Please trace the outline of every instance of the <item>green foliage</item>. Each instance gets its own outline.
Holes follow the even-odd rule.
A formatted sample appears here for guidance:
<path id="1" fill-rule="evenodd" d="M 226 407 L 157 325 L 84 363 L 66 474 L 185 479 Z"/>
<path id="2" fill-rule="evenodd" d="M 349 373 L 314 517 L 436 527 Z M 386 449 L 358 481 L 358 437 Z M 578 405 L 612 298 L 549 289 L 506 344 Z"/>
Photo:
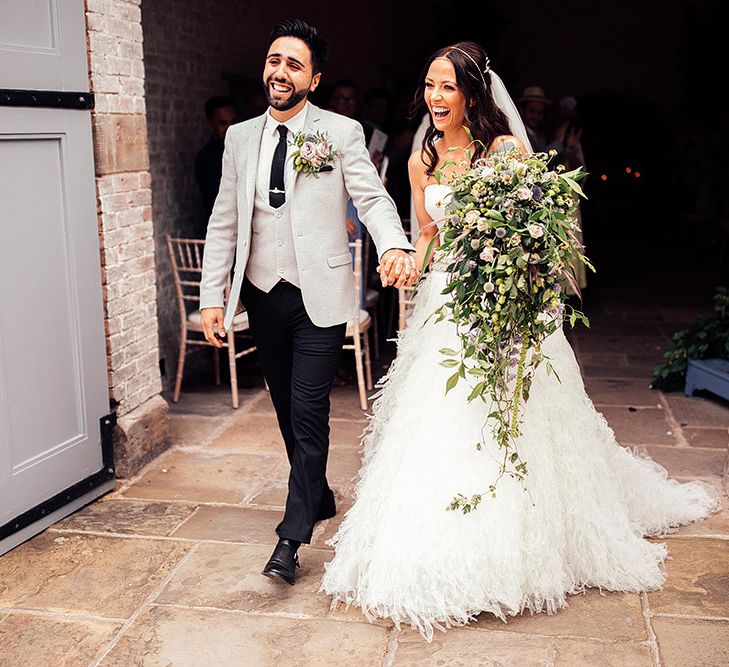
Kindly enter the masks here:
<path id="1" fill-rule="evenodd" d="M 444 348 L 442 365 L 455 371 L 446 382 L 446 394 L 462 380 L 472 383 L 468 401 L 482 399 L 489 407 L 488 425 L 501 454 L 500 473 L 487 490 L 493 497 L 500 477 L 507 475 L 524 484 L 528 464 L 522 460 L 517 447 L 523 410 L 537 366 L 546 359 L 540 347 L 544 339 L 559 327 L 564 316 L 573 327 L 578 320 L 587 323 L 586 317 L 563 302 L 566 296 L 560 285 L 565 281 L 576 287 L 572 268 L 579 261 L 592 268 L 577 237 L 579 230 L 574 214 L 579 196 L 585 196 L 577 182 L 586 174 L 579 169 L 563 174 L 563 168 L 549 169 L 549 155 L 541 153 L 524 158 L 518 150 L 495 152 L 471 165 L 465 172 L 448 180 L 454 194 L 447 206 L 441 246 L 435 251 L 439 262 L 445 265 L 450 280 L 443 293 L 451 296 L 437 318 L 454 320 L 463 345 L 459 351 Z M 456 495 L 447 509 L 468 513 L 478 506 L 484 494 Z"/>
<path id="2" fill-rule="evenodd" d="M 682 389 L 685 383 L 688 359 L 698 359 L 719 358 L 729 360 L 729 290 L 718 286 L 714 299 L 714 313 L 710 316 L 697 318 L 688 328 L 674 334 L 671 345 L 664 355 L 664 361 L 653 371 L 652 388 L 670 391 Z"/>

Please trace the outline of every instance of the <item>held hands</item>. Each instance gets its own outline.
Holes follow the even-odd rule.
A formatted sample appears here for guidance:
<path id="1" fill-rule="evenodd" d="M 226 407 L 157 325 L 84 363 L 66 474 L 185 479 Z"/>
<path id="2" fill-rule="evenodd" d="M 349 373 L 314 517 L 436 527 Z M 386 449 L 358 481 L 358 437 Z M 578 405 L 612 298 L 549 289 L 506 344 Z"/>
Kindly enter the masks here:
<path id="1" fill-rule="evenodd" d="M 381 259 L 378 269 L 383 287 L 393 285 L 397 288 L 404 287 L 408 287 L 414 285 L 418 278 L 420 273 L 414 256 L 400 249 L 392 249 L 385 252 Z"/>
<path id="2" fill-rule="evenodd" d="M 223 344 L 220 339 L 226 336 L 224 325 L 224 308 L 205 308 L 201 310 L 201 321 L 205 337 L 208 342 L 218 348 L 222 348 Z M 217 334 L 216 331 L 216 324 L 217 326 Z"/>

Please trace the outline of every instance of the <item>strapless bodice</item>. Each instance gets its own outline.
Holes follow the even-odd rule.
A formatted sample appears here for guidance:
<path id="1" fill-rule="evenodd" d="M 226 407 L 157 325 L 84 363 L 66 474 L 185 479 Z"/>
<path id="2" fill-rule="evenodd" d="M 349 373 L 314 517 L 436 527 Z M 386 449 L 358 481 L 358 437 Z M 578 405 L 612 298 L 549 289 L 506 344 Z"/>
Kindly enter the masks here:
<path id="1" fill-rule="evenodd" d="M 450 186 L 443 184 L 428 184 L 424 190 L 424 206 L 426 211 L 439 228 L 442 227 L 445 212 L 445 208 L 449 202 L 450 196 L 452 193 Z"/>
<path id="2" fill-rule="evenodd" d="M 445 209 L 449 202 L 453 190 L 448 185 L 442 184 L 428 184 L 424 190 L 424 205 L 427 213 L 440 230 L 443 225 L 445 217 Z M 436 251 L 433 262 L 431 266 L 431 271 L 444 271 L 447 265 L 446 258 Z M 439 239 L 442 243 L 442 234 Z"/>

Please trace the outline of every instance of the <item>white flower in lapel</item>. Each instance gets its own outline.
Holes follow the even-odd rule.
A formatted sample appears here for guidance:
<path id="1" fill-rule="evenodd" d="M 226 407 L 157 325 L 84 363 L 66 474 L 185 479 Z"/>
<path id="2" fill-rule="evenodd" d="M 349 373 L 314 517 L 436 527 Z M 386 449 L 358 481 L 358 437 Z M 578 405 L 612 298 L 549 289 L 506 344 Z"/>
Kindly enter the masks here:
<path id="1" fill-rule="evenodd" d="M 299 148 L 292 154 L 294 171 L 316 176 L 321 172 L 333 170 L 332 162 L 343 155 L 341 151 L 333 148 L 325 132 L 308 133 L 300 132 L 292 136 L 292 144 Z"/>

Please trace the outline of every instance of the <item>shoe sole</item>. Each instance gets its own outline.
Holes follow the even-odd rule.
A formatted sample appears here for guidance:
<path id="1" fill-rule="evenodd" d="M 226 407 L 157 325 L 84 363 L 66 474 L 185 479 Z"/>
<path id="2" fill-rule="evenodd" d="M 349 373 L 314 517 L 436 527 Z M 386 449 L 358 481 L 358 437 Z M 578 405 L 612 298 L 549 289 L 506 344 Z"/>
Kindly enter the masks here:
<path id="1" fill-rule="evenodd" d="M 280 574 L 274 571 L 265 571 L 265 570 L 260 573 L 264 576 L 275 581 L 285 583 L 291 586 L 293 586 L 295 582 L 294 581 L 290 581 Z"/>

